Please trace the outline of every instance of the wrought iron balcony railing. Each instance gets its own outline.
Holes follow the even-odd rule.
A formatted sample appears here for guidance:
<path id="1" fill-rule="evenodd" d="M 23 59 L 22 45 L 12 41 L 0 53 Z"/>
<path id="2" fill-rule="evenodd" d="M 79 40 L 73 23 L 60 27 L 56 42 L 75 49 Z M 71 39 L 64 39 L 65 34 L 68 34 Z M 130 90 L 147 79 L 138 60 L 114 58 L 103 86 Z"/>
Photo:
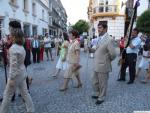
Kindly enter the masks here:
<path id="1" fill-rule="evenodd" d="M 102 6 L 95 7 L 93 10 L 93 14 L 104 13 L 117 13 L 118 7 L 117 9 L 117 5 L 100 5 Z"/>

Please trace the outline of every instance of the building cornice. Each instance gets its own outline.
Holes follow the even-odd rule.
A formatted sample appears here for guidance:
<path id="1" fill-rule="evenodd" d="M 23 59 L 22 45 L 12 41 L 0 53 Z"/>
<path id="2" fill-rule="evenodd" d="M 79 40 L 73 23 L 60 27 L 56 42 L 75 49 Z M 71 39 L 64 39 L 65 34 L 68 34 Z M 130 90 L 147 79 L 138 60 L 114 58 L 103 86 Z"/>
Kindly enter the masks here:
<path id="1" fill-rule="evenodd" d="M 14 21 L 15 20 L 21 22 L 21 20 L 19 19 L 13 18 L 9 18 L 10 21 Z"/>
<path id="2" fill-rule="evenodd" d="M 116 13 L 101 13 L 93 15 L 92 16 L 91 21 L 92 21 L 98 18 L 103 18 L 110 17 L 114 18 L 119 17 L 127 17 L 125 15 Z"/>

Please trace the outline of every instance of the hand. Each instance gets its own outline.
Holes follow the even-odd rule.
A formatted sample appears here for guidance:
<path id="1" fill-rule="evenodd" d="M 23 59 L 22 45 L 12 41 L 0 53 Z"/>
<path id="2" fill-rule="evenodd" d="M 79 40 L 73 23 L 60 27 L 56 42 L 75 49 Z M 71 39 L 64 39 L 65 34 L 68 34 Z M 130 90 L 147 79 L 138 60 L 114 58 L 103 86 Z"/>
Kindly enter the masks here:
<path id="1" fill-rule="evenodd" d="M 78 63 L 77 63 L 73 65 L 73 71 L 75 71 L 81 68 L 82 66 Z"/>

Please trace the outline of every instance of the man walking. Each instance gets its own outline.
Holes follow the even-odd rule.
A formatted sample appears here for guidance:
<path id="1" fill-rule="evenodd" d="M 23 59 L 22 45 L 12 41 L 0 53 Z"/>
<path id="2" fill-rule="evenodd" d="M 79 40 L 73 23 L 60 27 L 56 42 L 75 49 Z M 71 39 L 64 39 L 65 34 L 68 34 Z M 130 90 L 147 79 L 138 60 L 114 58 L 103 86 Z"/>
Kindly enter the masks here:
<path id="1" fill-rule="evenodd" d="M 98 31 L 99 35 L 97 43 L 95 47 L 96 48 L 90 48 L 89 51 L 91 52 L 95 52 L 94 63 L 94 67 L 93 82 L 93 86 L 95 94 L 95 95 L 92 96 L 93 99 L 97 99 L 96 103 L 97 105 L 103 103 L 105 99 L 107 86 L 108 79 L 109 73 L 112 70 L 111 65 L 111 61 L 115 59 L 116 55 L 115 44 L 113 39 L 107 32 L 107 25 L 104 23 L 99 23 L 98 26 Z"/>

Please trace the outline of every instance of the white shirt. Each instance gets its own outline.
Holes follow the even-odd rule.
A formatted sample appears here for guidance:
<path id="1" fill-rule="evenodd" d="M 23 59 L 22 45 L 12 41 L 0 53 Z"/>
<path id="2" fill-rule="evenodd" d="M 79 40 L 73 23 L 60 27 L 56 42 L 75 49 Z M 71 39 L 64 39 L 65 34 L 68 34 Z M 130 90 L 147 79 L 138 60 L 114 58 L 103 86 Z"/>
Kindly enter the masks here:
<path id="1" fill-rule="evenodd" d="M 132 45 L 136 48 L 130 48 L 128 45 L 126 52 L 129 53 L 136 53 L 137 54 L 140 46 L 141 44 L 141 39 L 138 37 L 137 37 L 131 40 Z"/>
<path id="2" fill-rule="evenodd" d="M 51 46 L 51 41 L 50 37 L 44 37 L 44 47 L 46 48 L 50 48 Z"/>
<path id="3" fill-rule="evenodd" d="M 92 48 L 96 49 L 100 44 L 101 42 L 107 34 L 106 32 L 104 35 L 100 36 L 95 39 L 96 41 L 95 40 L 96 43 Z"/>

